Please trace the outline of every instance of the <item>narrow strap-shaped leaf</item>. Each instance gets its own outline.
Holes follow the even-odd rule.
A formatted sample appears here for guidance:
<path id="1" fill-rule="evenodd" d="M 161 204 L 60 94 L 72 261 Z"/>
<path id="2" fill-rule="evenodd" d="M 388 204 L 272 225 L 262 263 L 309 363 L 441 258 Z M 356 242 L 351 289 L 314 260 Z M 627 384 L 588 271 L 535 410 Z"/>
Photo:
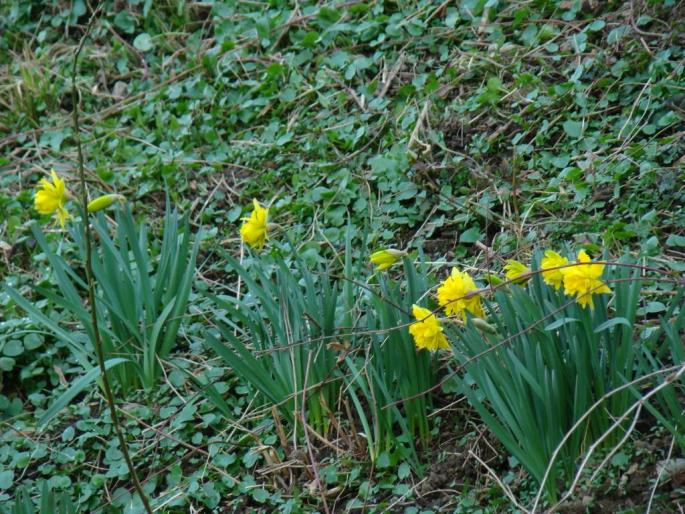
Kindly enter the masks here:
<path id="1" fill-rule="evenodd" d="M 56 400 L 49 407 L 40 418 L 38 422 L 39 427 L 43 428 L 59 411 L 66 407 L 71 400 L 88 387 L 94 381 L 99 377 L 100 371 L 99 367 L 93 367 L 83 375 L 76 379 L 66 391 Z M 125 362 L 129 362 L 128 359 L 120 358 L 113 358 L 105 361 L 105 369 L 108 370 L 113 367 Z"/>
<path id="2" fill-rule="evenodd" d="M 183 320 L 183 316 L 187 310 L 188 302 L 196 270 L 195 264 L 201 238 L 197 235 L 191 253 L 190 258 L 184 264 L 184 272 L 181 283 L 173 302 L 173 308 L 168 325 L 165 329 L 164 334 L 164 338 L 160 347 L 159 351 L 161 358 L 166 358 L 169 354 L 175 342 L 180 325 Z"/>
<path id="3" fill-rule="evenodd" d="M 150 278 L 150 265 L 147 253 L 148 244 L 145 227 L 141 226 L 137 236 L 130 208 L 126 207 L 118 217 L 121 225 L 120 230 L 123 230 L 131 244 L 130 249 L 133 255 L 137 268 L 137 274 L 141 284 L 140 291 L 145 309 L 145 322 L 150 324 L 154 322 L 154 315 L 155 313 L 152 288 Z"/>
<path id="4" fill-rule="evenodd" d="M 228 347 L 223 344 L 211 334 L 207 334 L 205 341 L 225 362 L 239 374 L 243 376 L 257 387 L 259 391 L 275 403 L 279 403 L 285 399 L 287 395 L 286 389 L 282 386 L 278 386 L 270 375 L 252 355 L 238 342 L 232 345 L 234 352 Z"/>
<path id="5" fill-rule="evenodd" d="M 25 311 L 33 321 L 42 325 L 66 342 L 72 349 L 79 363 L 86 368 L 90 368 L 91 364 L 88 356 L 90 353 L 87 349 L 54 321 L 46 316 L 31 303 L 26 300 L 23 296 L 10 286 L 3 286 L 6 293 L 11 297 L 13 301 Z"/>
<path id="6" fill-rule="evenodd" d="M 544 331 L 552 331 L 556 330 L 561 327 L 573 323 L 577 323 L 581 321 L 576 318 L 564 317 L 559 319 L 558 319 L 544 327 Z"/>
<path id="7" fill-rule="evenodd" d="M 42 250 L 45 254 L 50 264 L 51 269 L 55 276 L 59 288 L 63 295 L 73 303 L 80 302 L 80 297 L 78 292 L 69 278 L 67 271 L 70 267 L 63 258 L 55 253 L 40 230 L 34 225 L 32 229 L 33 234 Z"/>
<path id="8" fill-rule="evenodd" d="M 160 334 L 168 318 L 174 307 L 174 303 L 170 303 L 163 310 L 155 322 L 149 335 L 144 342 L 143 353 L 143 370 L 144 380 L 148 383 L 148 387 L 152 387 L 152 382 L 156 376 L 156 369 L 158 365 L 157 361 L 157 357 L 163 358 L 159 353 L 159 345 Z"/>
<path id="9" fill-rule="evenodd" d="M 623 325 L 632 328 L 631 324 L 626 318 L 622 317 L 617 317 L 608 320 L 602 323 L 594 328 L 594 333 L 597 334 L 602 332 L 612 327 L 619 325 Z"/>

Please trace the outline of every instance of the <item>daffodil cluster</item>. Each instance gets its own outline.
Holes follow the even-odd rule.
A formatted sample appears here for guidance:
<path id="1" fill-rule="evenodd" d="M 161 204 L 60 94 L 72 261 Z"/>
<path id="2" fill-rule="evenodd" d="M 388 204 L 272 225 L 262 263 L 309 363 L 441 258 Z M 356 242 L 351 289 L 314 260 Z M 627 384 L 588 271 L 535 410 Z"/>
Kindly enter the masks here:
<path id="1" fill-rule="evenodd" d="M 576 302 L 584 308 L 588 306 L 594 309 L 593 295 L 598 294 L 610 294 L 612 291 L 600 278 L 604 270 L 604 264 L 593 263 L 588 255 L 585 251 L 581 250 L 578 254 L 576 264 L 568 267 L 560 268 L 561 272 L 563 285 L 565 294 L 569 296 L 575 296 Z M 542 269 L 548 269 L 549 261 L 546 264 L 544 258 L 541 264 Z M 543 279 L 547 280 L 543 272 Z"/>
<path id="2" fill-rule="evenodd" d="M 462 321 L 466 321 L 466 312 L 478 318 L 483 318 L 484 312 L 481 301 L 480 292 L 473 279 L 468 273 L 457 268 L 452 268 L 451 273 L 438 289 L 437 294 L 438 303 L 447 316 L 455 317 Z M 440 322 L 436 315 L 428 309 L 414 305 L 413 312 L 416 321 L 410 325 L 409 330 L 418 349 L 426 349 L 433 351 L 449 347 Z"/>
<path id="3" fill-rule="evenodd" d="M 562 290 L 568 296 L 574 297 L 576 302 L 583 308 L 594 308 L 593 296 L 599 294 L 611 294 L 611 289 L 601 279 L 604 269 L 604 264 L 593 262 L 587 253 L 583 250 L 578 253 L 576 262 L 571 262 L 567 258 L 552 250 L 546 250 L 540 264 L 543 282 L 557 290 Z M 442 282 L 437 291 L 437 301 L 447 316 L 456 318 L 462 322 L 467 322 L 467 313 L 471 315 L 475 325 L 479 327 L 492 328 L 482 319 L 485 315 L 480 294 L 484 291 L 478 287 L 472 277 L 465 271 L 453 268 L 449 276 Z M 447 342 L 443 334 L 441 323 L 435 313 L 425 308 L 413 305 L 413 314 L 416 321 L 410 325 L 409 329 L 417 348 L 433 351 L 447 347 Z M 520 284 L 525 284 L 533 273 L 529 267 L 520 262 L 511 259 L 505 262 L 504 270 L 507 280 Z M 375 263 L 379 266 L 383 265 L 390 266 L 391 257 L 383 254 L 387 261 Z"/>
<path id="4" fill-rule="evenodd" d="M 576 262 L 572 263 L 565 257 L 554 251 L 546 250 L 540 264 L 543 281 L 557 290 L 563 288 L 565 295 L 575 297 L 577 303 L 584 308 L 589 307 L 594 309 L 593 295 L 600 294 L 611 294 L 611 289 L 601 279 L 604 269 L 604 264 L 594 263 L 586 252 L 582 250 L 578 253 Z M 511 280 L 516 277 L 510 277 L 507 272 L 507 278 Z"/>

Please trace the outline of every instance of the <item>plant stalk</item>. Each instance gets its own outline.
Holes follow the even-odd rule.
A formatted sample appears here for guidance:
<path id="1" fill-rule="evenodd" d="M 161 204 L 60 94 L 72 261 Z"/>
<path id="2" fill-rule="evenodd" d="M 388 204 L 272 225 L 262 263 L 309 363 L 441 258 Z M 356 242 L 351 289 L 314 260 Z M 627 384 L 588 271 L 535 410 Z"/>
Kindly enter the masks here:
<path id="1" fill-rule="evenodd" d="M 88 209 L 88 198 L 79 122 L 79 97 L 76 82 L 78 59 L 90 31 L 91 25 L 99 9 L 95 9 L 90 19 L 74 56 L 72 71 L 72 106 L 74 137 L 77 149 L 80 184 L 82 219 L 83 218 L 86 258 L 84 263 L 93 330 L 93 343 L 95 347 L 106 399 L 120 447 L 133 482 L 134 487 L 142 502 L 147 513 L 154 514 L 148 499 L 139 480 L 128 449 L 121 425 L 105 365 L 105 359 L 97 319 L 96 299 L 92 267 L 92 245 Z"/>

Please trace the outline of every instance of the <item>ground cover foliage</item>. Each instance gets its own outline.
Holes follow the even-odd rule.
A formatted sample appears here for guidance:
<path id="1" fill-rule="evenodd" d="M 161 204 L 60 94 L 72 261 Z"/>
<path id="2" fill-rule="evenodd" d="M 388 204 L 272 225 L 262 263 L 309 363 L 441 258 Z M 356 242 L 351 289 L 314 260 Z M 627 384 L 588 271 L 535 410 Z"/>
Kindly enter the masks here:
<path id="1" fill-rule="evenodd" d="M 83 224 L 76 207 L 78 167 L 72 121 L 71 70 L 74 54 L 92 16 L 76 76 L 89 194 L 122 193 L 126 202 L 92 216 L 98 305 L 111 376 L 131 456 L 154 507 L 165 512 L 482 512 L 541 511 L 556 505 L 564 512 L 676 512 L 685 494 L 682 373 L 685 314 L 681 284 L 685 269 L 684 58 L 685 10 L 670 0 L 609 1 L 215 2 L 151 1 L 4 2 L 0 8 L 0 432 L 0 510 L 11 512 L 142 512 L 98 379 L 85 291 Z M 582 248 L 605 266 L 601 276 L 612 293 L 592 295 L 595 308 L 583 307 L 540 275 L 544 249 L 554 249 L 573 263 Z M 33 210 L 35 185 L 54 168 L 73 194 L 66 229 Z M 438 292 L 453 266 L 469 272 L 481 294 L 482 310 L 445 313 Z M 409 326 L 421 326 L 412 305 L 429 309 L 423 320 L 440 324 L 450 349 L 417 351 Z M 268 239 L 261 249 L 241 243 L 239 228 L 255 210 L 253 198 L 269 209 Z M 375 270 L 368 257 L 386 246 L 404 251 L 384 256 L 389 268 Z M 506 275 L 507 259 L 522 261 L 523 275 Z"/>

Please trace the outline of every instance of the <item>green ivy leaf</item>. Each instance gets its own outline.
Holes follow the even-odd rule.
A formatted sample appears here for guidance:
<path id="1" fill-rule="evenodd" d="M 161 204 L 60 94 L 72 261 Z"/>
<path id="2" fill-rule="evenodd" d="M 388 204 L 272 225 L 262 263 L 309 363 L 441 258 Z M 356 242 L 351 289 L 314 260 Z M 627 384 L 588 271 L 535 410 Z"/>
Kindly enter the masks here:
<path id="1" fill-rule="evenodd" d="M 476 227 L 471 227 L 465 231 L 460 235 L 459 242 L 462 243 L 474 243 L 480 240 L 484 236 L 480 233 L 480 229 Z"/>
<path id="2" fill-rule="evenodd" d="M 22 354 L 24 349 L 22 343 L 17 340 L 9 340 L 5 345 L 3 351 L 3 355 L 10 357 L 15 357 Z"/>
<path id="3" fill-rule="evenodd" d="M 411 472 L 411 469 L 409 465 L 405 462 L 404 462 L 399 466 L 398 471 L 398 478 L 402 480 L 405 479 L 410 476 Z"/>
<path id="4" fill-rule="evenodd" d="M 148 52 L 154 48 L 154 43 L 151 36 L 147 33 L 141 33 L 134 39 L 133 44 L 134 47 L 142 52 Z"/>
<path id="5" fill-rule="evenodd" d="M 568 120 L 563 123 L 563 128 L 566 134 L 570 137 L 574 138 L 578 138 L 582 135 L 583 129 L 583 123 L 576 121 Z"/>
<path id="6" fill-rule="evenodd" d="M 14 475 L 14 471 L 10 470 L 0 471 L 0 489 L 9 490 L 13 483 Z"/>

